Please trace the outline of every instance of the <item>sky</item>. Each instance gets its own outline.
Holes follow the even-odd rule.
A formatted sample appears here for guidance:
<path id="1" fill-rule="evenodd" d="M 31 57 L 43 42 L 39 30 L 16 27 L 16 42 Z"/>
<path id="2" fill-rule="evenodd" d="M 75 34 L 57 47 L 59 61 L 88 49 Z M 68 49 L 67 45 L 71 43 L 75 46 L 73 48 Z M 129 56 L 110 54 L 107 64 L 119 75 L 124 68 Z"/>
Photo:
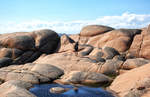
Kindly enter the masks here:
<path id="1" fill-rule="evenodd" d="M 87 25 L 91 25 L 93 24 L 100 25 L 104 25 L 113 27 L 117 29 L 120 28 L 139 28 L 146 27 L 149 23 L 150 25 L 150 0 L 0 0 L 0 33 L 7 33 L 25 31 L 31 31 L 41 29 L 51 29 L 59 33 L 63 33 L 72 34 L 79 33 L 82 28 Z"/>

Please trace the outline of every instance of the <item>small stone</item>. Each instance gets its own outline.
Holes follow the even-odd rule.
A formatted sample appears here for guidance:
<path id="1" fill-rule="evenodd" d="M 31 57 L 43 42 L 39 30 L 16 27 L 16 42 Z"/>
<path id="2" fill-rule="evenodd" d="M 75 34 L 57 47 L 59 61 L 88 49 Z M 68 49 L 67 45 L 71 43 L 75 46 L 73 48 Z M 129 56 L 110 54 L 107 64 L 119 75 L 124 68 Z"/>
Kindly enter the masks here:
<path id="1" fill-rule="evenodd" d="M 54 88 L 50 88 L 50 92 L 53 93 L 63 93 L 67 91 L 69 89 L 67 89 L 60 87 L 52 87 Z"/>

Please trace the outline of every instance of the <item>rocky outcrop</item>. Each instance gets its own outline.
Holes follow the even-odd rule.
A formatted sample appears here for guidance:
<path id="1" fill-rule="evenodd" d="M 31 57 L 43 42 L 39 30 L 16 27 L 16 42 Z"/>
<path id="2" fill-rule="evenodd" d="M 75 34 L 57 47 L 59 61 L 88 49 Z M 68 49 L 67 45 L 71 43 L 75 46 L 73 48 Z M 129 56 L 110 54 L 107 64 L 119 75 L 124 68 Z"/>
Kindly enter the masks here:
<path id="1" fill-rule="evenodd" d="M 0 97 L 36 97 L 36 96 L 29 92 L 28 89 L 31 88 L 32 84 L 17 80 L 13 80 L 6 82 L 1 85 L 0 86 Z"/>
<path id="2" fill-rule="evenodd" d="M 5 81 L 14 80 L 19 80 L 34 84 L 37 84 L 47 82 L 53 81 L 55 79 L 59 78 L 59 76 L 63 75 L 63 71 L 60 69 L 56 67 L 49 64 L 40 64 L 28 63 L 24 65 L 13 65 L 6 67 L 0 68 L 0 79 Z"/>
<path id="3" fill-rule="evenodd" d="M 0 58 L 2 58 L 6 57 L 12 59 L 12 62 L 8 62 L 10 63 L 6 65 L 4 65 L 5 63 L 2 65 L 0 65 L 1 66 L 6 66 L 12 64 L 21 64 L 34 61 L 36 59 L 43 53 L 49 54 L 55 52 L 56 49 L 58 45 L 59 41 L 59 37 L 56 32 L 53 32 L 55 31 L 44 29 L 46 30 L 39 30 L 31 32 L 20 32 L 5 34 L 0 35 Z"/>
<path id="4" fill-rule="evenodd" d="M 147 64 L 138 68 L 133 69 L 125 73 L 118 76 L 113 82 L 110 87 L 110 89 L 114 91 L 121 97 L 149 97 L 149 95 L 150 97 L 149 92 L 150 87 L 149 89 L 150 83 L 149 85 L 150 72 L 149 74 L 150 69 L 150 67 L 149 69 L 150 64 Z M 137 96 L 133 96 L 134 95 L 139 95 Z M 132 93 L 132 96 L 129 96 L 131 95 Z M 148 96 L 145 96 L 146 95 Z"/>
<path id="5" fill-rule="evenodd" d="M 2 94 L 2 97 L 36 97 L 27 90 L 32 84 L 38 84 L 47 82 L 51 82 L 55 80 L 62 83 L 72 84 L 87 84 L 85 85 L 93 84 L 91 85 L 97 84 L 103 86 L 105 86 L 111 83 L 110 89 L 116 93 L 121 97 L 150 97 L 149 93 L 150 85 L 149 86 L 150 78 L 149 70 L 150 54 L 150 43 L 149 39 L 150 31 L 150 27 L 141 29 L 114 29 L 110 27 L 99 25 L 91 25 L 84 27 L 78 35 L 62 35 L 60 38 L 57 33 L 51 30 L 39 30 L 31 32 L 20 32 L 5 34 L 0 35 L 0 94 Z M 57 92 L 57 90 L 62 93 L 65 89 L 55 88 L 50 90 Z M 77 41 L 79 43 L 77 52 L 75 49 L 75 45 Z M 16 81 L 10 81 L 14 79 Z M 114 77 L 119 76 L 116 78 Z M 113 78 L 114 80 L 112 83 Z"/>

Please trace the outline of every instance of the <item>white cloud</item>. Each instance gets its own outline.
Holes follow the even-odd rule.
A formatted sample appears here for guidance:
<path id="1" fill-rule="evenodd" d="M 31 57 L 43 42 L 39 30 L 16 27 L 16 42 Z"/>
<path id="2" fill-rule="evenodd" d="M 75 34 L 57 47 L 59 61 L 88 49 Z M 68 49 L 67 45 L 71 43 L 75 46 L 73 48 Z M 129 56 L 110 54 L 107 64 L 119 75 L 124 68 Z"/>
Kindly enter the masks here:
<path id="1" fill-rule="evenodd" d="M 110 26 L 116 28 L 139 28 L 146 27 L 149 23 L 150 25 L 150 14 L 134 14 L 126 12 L 119 16 L 105 16 L 98 18 L 94 20 L 83 20 L 69 21 L 65 22 L 61 21 L 51 21 L 53 22 L 47 21 L 38 20 L 28 21 L 19 23 L 11 22 L 13 23 L 4 24 L 0 24 L 0 32 L 3 33 L 17 32 L 22 31 L 31 31 L 39 29 L 51 29 L 59 33 L 65 33 L 69 34 L 74 33 L 79 33 L 82 27 L 86 26 L 87 25 L 94 24 L 105 25 Z"/>

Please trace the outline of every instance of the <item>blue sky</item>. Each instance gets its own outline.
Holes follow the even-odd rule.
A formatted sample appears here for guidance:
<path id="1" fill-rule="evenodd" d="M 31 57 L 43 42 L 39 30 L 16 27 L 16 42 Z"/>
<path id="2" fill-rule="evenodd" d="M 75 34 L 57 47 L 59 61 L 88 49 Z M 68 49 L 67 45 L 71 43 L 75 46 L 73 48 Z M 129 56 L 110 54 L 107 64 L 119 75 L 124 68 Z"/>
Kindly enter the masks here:
<path id="1" fill-rule="evenodd" d="M 133 24 L 133 28 L 146 26 L 150 21 L 150 8 L 149 3 L 150 5 L 150 0 L 0 0 L 0 31 L 1 33 L 15 31 L 27 31 L 45 28 L 53 29 L 61 33 L 75 33 L 80 31 L 81 27 L 82 27 L 88 24 L 102 24 L 110 26 L 114 25 L 112 21 L 119 24 L 129 19 L 130 25 L 128 26 L 132 27 L 131 22 L 137 23 L 137 25 Z M 127 25 L 125 24 L 121 24 L 122 26 L 113 26 L 118 28 L 123 27 L 129 27 L 123 25 Z M 73 27 L 72 29 L 68 27 Z M 103 20 L 107 20 L 108 21 L 103 21 Z M 110 23 L 109 25 L 109 21 L 111 21 Z M 66 29 L 63 31 L 61 30 Z M 8 29 L 5 28 L 7 27 Z"/>

